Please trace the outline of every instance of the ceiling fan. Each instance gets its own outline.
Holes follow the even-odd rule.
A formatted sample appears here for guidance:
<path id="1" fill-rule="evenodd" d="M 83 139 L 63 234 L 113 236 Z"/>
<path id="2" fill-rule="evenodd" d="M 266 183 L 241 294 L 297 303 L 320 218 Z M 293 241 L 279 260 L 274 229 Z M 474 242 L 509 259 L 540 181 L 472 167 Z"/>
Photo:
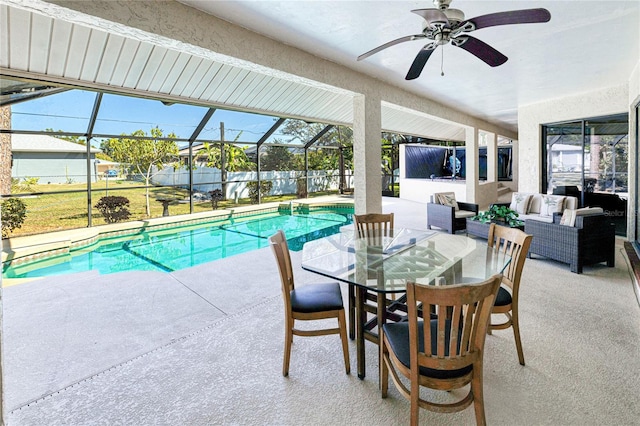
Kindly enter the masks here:
<path id="1" fill-rule="evenodd" d="M 405 36 L 388 42 L 361 55 L 356 59 L 360 61 L 387 48 L 403 42 L 424 39 L 431 40 L 417 54 L 405 78 L 409 80 L 415 79 L 419 76 L 428 60 L 437 47 L 451 42 L 453 46 L 459 47 L 474 55 L 492 67 L 500 66 L 508 60 L 506 56 L 484 42 L 469 35 L 470 32 L 487 27 L 503 25 L 548 22 L 551 16 L 549 11 L 542 8 L 518 10 L 494 13 L 466 19 L 462 10 L 448 8 L 452 0 L 433 0 L 434 5 L 438 8 L 418 9 L 410 11 L 420 16 L 425 20 L 422 33 L 418 34 Z"/>

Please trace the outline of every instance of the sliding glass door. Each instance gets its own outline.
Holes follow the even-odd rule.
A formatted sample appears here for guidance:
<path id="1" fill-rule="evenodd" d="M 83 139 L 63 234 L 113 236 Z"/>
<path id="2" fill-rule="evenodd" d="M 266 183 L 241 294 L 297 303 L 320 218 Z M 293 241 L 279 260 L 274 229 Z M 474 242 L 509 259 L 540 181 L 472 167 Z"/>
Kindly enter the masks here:
<path id="1" fill-rule="evenodd" d="M 556 123 L 543 126 L 544 173 L 543 182 L 543 192 L 578 196 L 581 206 L 602 207 L 605 212 L 616 224 L 616 234 L 626 235 L 626 220 L 628 196 L 628 166 L 629 140 L 628 113 L 613 116 L 592 118 L 562 123 Z"/>

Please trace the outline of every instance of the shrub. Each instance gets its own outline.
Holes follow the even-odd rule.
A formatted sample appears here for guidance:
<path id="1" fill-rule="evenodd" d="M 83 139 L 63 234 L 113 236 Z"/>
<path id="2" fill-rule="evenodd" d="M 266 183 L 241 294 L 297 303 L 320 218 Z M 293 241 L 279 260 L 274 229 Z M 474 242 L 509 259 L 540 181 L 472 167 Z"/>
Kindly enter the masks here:
<path id="1" fill-rule="evenodd" d="M 22 185 L 25 191 L 29 191 L 30 192 L 34 190 L 35 185 L 37 185 L 39 181 L 39 177 L 24 177 L 22 183 Z"/>
<path id="2" fill-rule="evenodd" d="M 128 208 L 129 204 L 129 200 L 125 197 L 119 196 L 106 196 L 101 198 L 95 206 L 101 213 L 107 223 L 114 223 L 126 220 L 131 216 L 130 212 Z"/>
<path id="3" fill-rule="evenodd" d="M 2 202 L 0 208 L 2 227 L 2 237 L 4 238 L 15 229 L 21 227 L 24 222 L 27 213 L 26 206 L 23 201 L 17 198 L 11 198 Z"/>
<path id="4" fill-rule="evenodd" d="M 224 197 L 221 189 L 216 189 L 208 192 L 211 197 L 211 201 L 213 210 L 216 210 L 218 207 L 218 203 L 219 201 L 224 199 Z"/>
<path id="5" fill-rule="evenodd" d="M 249 197 L 252 204 L 258 203 L 258 183 L 255 181 L 251 181 L 246 184 L 249 191 Z M 262 197 L 269 194 L 271 190 L 273 185 L 273 181 L 260 181 L 260 196 Z"/>
<path id="6" fill-rule="evenodd" d="M 30 177 L 26 176 L 20 182 L 20 178 L 11 178 L 11 192 L 33 192 L 35 188 L 39 181 L 39 177 Z"/>

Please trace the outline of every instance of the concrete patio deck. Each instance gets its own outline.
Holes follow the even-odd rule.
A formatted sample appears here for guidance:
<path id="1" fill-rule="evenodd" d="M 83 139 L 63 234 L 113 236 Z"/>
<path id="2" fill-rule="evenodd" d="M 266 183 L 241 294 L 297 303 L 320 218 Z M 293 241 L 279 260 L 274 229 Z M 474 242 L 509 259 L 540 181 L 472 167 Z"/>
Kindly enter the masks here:
<path id="1" fill-rule="evenodd" d="M 368 377 L 363 382 L 342 372 L 339 342 L 329 337 L 294 340 L 290 378 L 281 377 L 283 317 L 279 277 L 271 251 L 267 248 L 170 273 L 136 272 L 102 275 L 93 272 L 42 279 L 3 289 L 3 323 L 5 412 L 8 425 L 72 424 L 316 424 L 387 424 L 408 422 L 408 403 L 392 389 L 388 400 L 381 400 L 374 372 L 378 356 L 372 347 L 367 352 Z M 518 365 L 511 330 L 499 331 L 488 337 L 485 370 L 485 399 L 489 424 L 632 424 L 640 417 L 640 406 L 634 400 L 640 381 L 636 372 L 640 370 L 640 314 L 620 241 L 614 269 L 601 265 L 586 267 L 583 275 L 570 274 L 567 265 L 540 259 L 526 260 L 520 316 L 527 367 Z M 397 227 L 426 228 L 426 205 L 385 197 L 382 210 L 394 213 Z M 421 411 L 423 424 L 473 424 L 472 409 L 451 416 Z M 297 284 L 302 285 L 324 280 L 300 268 L 300 252 L 292 252 Z M 352 369 L 355 364 L 355 344 L 350 342 Z"/>

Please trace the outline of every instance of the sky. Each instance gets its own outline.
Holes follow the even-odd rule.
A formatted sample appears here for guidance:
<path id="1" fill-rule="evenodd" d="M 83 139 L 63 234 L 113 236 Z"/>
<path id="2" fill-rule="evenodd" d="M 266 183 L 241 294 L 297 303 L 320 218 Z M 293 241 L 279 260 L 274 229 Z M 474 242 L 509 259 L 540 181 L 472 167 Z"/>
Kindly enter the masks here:
<path id="1" fill-rule="evenodd" d="M 159 127 L 165 136 L 173 131 L 179 138 L 189 139 L 209 108 L 181 104 L 165 105 L 159 101 L 109 94 L 105 94 L 102 99 L 93 134 L 129 134 L 137 130 L 143 130 L 148 133 L 155 127 Z M 68 91 L 12 105 L 12 129 L 17 130 L 42 131 L 46 129 L 83 134 L 87 132 L 89 120 L 94 106 L 96 96 L 95 92 L 79 90 Z M 242 130 L 238 142 L 256 142 L 271 128 L 277 117 L 223 110 L 217 109 L 201 133 L 198 139 L 213 140 L 220 140 L 220 122 L 224 122 L 225 140 L 230 141 L 235 139 Z M 272 138 L 285 136 L 274 134 Z"/>

